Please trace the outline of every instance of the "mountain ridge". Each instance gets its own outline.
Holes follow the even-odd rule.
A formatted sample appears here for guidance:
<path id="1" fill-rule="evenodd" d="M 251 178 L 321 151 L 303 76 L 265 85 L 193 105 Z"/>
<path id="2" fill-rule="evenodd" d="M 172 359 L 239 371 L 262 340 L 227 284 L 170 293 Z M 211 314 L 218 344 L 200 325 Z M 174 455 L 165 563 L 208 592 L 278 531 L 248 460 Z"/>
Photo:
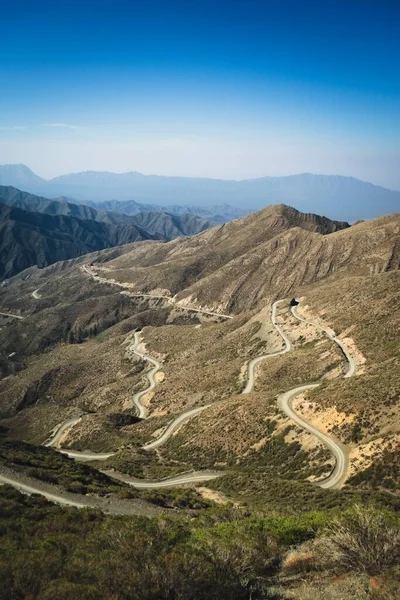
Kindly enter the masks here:
<path id="1" fill-rule="evenodd" d="M 8 278 L 23 270 L 35 264 L 41 268 L 59 260 L 64 260 L 94 251 L 135 241 L 157 239 L 138 226 L 130 226 L 112 225 L 91 220 L 85 220 L 63 215 L 50 215 L 26 211 L 16 207 L 0 203 L 0 232 L 2 240 L 0 268 L 0 278 Z"/>
<path id="2" fill-rule="evenodd" d="M 267 177 L 234 181 L 205 178 L 173 177 L 153 175 L 144 175 L 134 171 L 120 174 L 116 173 L 90 171 L 58 176 L 48 181 L 40 178 L 30 171 L 32 177 L 27 187 L 27 167 L 23 166 L 23 183 L 28 191 L 56 196 L 68 196 L 80 201 L 134 201 L 144 203 L 200 205 L 220 205 L 226 203 L 244 209 L 257 209 L 270 204 L 285 203 L 305 212 L 323 213 L 334 219 L 343 219 L 352 222 L 362 219 L 369 219 L 396 211 L 400 203 L 400 191 L 391 190 L 351 177 L 336 175 L 301 174 L 278 177 Z M 0 183 L 18 186 L 18 174 L 21 170 L 21 165 L 17 165 L 15 179 L 12 180 L 12 164 L 0 169 Z"/>
<path id="3" fill-rule="evenodd" d="M 149 233 L 154 234 L 158 233 L 156 222 L 165 221 L 160 230 L 164 231 L 166 239 L 172 239 L 180 235 L 194 234 L 207 228 L 213 224 L 209 221 L 204 219 L 195 214 L 172 215 L 164 211 L 141 211 L 133 215 L 113 211 L 99 210 L 81 203 L 74 203 L 66 199 L 50 199 L 34 195 L 17 189 L 12 186 L 0 186 L 0 201 L 8 205 L 18 207 L 24 210 L 54 215 L 61 214 L 85 220 L 89 219 L 115 225 L 139 225 L 146 219 Z M 148 213 L 152 213 L 153 224 Z"/>
<path id="4" fill-rule="evenodd" d="M 20 271 L 36 264 L 40 267 L 102 249 L 141 240 L 169 240 L 175 237 L 200 232 L 210 227 L 211 223 L 194 215 L 186 214 L 180 216 L 157 212 L 143 212 L 131 217 L 117 213 L 99 212 L 90 207 L 52 200 L 36 196 L 9 186 L 0 186 L 0 230 L 2 237 L 0 261 L 0 278 L 8 278 Z"/>
<path id="5" fill-rule="evenodd" d="M 180 301 L 225 312 L 231 311 L 235 313 L 260 307 L 266 298 L 273 300 L 279 295 L 295 294 L 298 287 L 333 275 L 339 277 L 341 273 L 356 270 L 367 275 L 370 271 L 379 272 L 395 267 L 399 259 L 400 214 L 390 215 L 351 227 L 346 223 L 336 223 L 314 215 L 305 214 L 284 205 L 275 205 L 236 221 L 214 227 L 194 237 L 177 240 L 161 245 L 157 243 L 146 249 L 125 247 L 123 253 L 113 261 L 108 262 L 104 276 L 132 284 L 134 289 L 149 292 L 157 288 L 166 289 Z"/>
<path id="6" fill-rule="evenodd" d="M 378 486 L 383 490 L 388 480 L 393 491 L 398 481 L 398 413 L 398 348 L 400 251 L 400 215 L 389 215 L 349 227 L 347 223 L 333 221 L 280 204 L 192 236 L 167 242 L 146 241 L 95 252 L 80 258 L 62 261 L 42 270 L 32 268 L 3 283 L 0 296 L 1 310 L 24 318 L 8 318 L 0 333 L 4 379 L 0 391 L 2 417 L 11 437 L 39 443 L 48 438 L 53 427 L 76 416 L 83 415 L 61 442 L 65 449 L 110 453 L 106 467 L 144 479 L 161 479 L 189 469 L 223 470 L 224 476 L 210 484 L 233 500 L 265 505 L 265 490 L 279 490 L 283 484 L 287 495 L 299 485 L 304 500 L 317 489 L 311 482 L 331 474 L 334 460 L 278 410 L 276 396 L 313 381 L 323 383 L 295 401 L 293 409 L 327 436 L 336 435 L 350 456 L 348 478 L 340 498 Z M 156 385 L 146 405 L 150 418 L 121 427 L 115 424 L 133 411 L 132 395 L 143 389 L 144 361 L 130 354 L 135 336 L 142 345 L 138 354 L 156 358 L 162 366 L 162 385 Z M 155 438 L 158 432 L 181 414 L 195 409 L 197 416 L 179 429 L 157 454 L 143 456 L 139 446 Z M 344 360 L 332 336 L 343 342 L 356 366 L 357 376 L 346 381 Z M 296 351 L 282 354 L 282 343 L 274 327 L 274 318 Z M 299 299 L 299 313 L 309 324 L 294 319 L 289 306 L 292 297 Z M 243 396 L 250 367 L 256 361 L 252 391 Z M 380 472 L 368 483 L 371 451 Z M 283 502 L 272 493 L 267 501 Z M 322 325 L 332 335 L 322 334 L 318 324 Z M 280 299 L 276 314 L 270 307 Z"/>

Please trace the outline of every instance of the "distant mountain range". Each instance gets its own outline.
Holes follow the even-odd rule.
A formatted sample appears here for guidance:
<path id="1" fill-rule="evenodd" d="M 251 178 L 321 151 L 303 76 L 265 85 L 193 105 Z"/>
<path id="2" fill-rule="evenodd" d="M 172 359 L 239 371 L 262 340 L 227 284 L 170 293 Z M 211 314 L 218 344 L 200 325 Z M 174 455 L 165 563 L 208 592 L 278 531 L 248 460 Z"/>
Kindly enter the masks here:
<path id="1" fill-rule="evenodd" d="M 122 213 L 128 215 L 136 215 L 144 211 L 157 212 L 161 211 L 180 216 L 191 214 L 211 221 L 215 223 L 222 223 L 239 218 L 253 212 L 251 209 L 244 209 L 232 206 L 228 204 L 208 206 L 173 205 L 147 204 L 138 203 L 133 200 L 87 201 L 78 201 L 77 202 L 85 202 L 86 205 L 93 207 L 99 210 L 104 210 Z"/>
<path id="2" fill-rule="evenodd" d="M 177 237 L 202 232 L 213 224 L 193 214 L 173 215 L 162 212 L 143 212 L 133 216 L 103 211 L 97 211 L 91 207 L 39 197 L 9 186 L 0 186 L 0 279 L 8 278 L 32 265 L 43 267 L 58 261 L 68 259 L 98 250 L 137 241 L 150 240 L 170 240 Z"/>
<path id="3" fill-rule="evenodd" d="M 352 222 L 362 219 L 367 219 L 399 211 L 400 205 L 400 192 L 387 189 L 349 177 L 306 174 L 281 177 L 268 177 L 239 181 L 148 175 L 132 172 L 120 174 L 90 171 L 59 176 L 48 181 L 39 177 L 24 165 L 2 165 L 0 169 L 0 184 L 10 185 L 49 197 L 64 196 L 99 208 L 101 202 L 108 201 L 107 208 L 134 215 L 142 209 L 163 209 L 176 214 L 190 211 L 217 222 L 236 218 L 270 204 L 285 203 L 305 212 L 316 212 L 335 219 L 343 219 Z M 146 203 L 145 207 L 135 206 L 139 203 Z M 129 204 L 121 204 L 129 199 Z"/>
<path id="4" fill-rule="evenodd" d="M 116 212 L 132 216 L 144 211 L 157 212 L 164 212 L 175 215 L 183 215 L 192 214 L 217 223 L 221 223 L 242 217 L 254 211 L 248 206 L 241 208 L 224 203 L 213 205 L 207 202 L 200 206 L 190 203 L 190 193 L 188 199 L 189 204 L 176 204 L 174 194 L 165 204 L 164 197 L 166 190 L 151 191 L 151 182 L 146 180 L 146 176 L 132 173 L 119 175 L 93 172 L 92 184 L 79 185 L 60 182 L 53 180 L 47 181 L 39 177 L 25 165 L 0 165 L 0 185 L 7 186 L 12 186 L 62 202 L 78 204 L 82 203 L 98 210 Z M 144 187 L 149 186 L 149 191 L 138 191 L 137 186 L 129 184 L 134 178 L 125 175 L 137 175 L 145 179 Z M 140 203 L 136 201 L 139 197 L 144 201 Z M 111 175 L 108 184 L 106 175 Z M 152 203 L 142 203 L 150 199 Z M 181 197 L 182 193 L 178 192 L 177 197 Z M 164 178 L 173 180 L 176 178 Z"/>
<path id="5" fill-rule="evenodd" d="M 21 191 L 11 186 L 0 186 L 0 202 L 26 210 L 45 214 L 70 216 L 85 220 L 92 220 L 112 225 L 129 226 L 133 225 L 141 227 L 145 225 L 145 230 L 157 239 L 170 240 L 179 236 L 196 234 L 210 227 L 213 223 L 194 214 L 184 213 L 177 215 L 158 210 L 136 211 L 132 217 L 121 212 L 106 210 L 101 203 L 102 210 L 97 210 L 91 206 L 69 202 L 65 197 L 52 200 Z"/>
<path id="6" fill-rule="evenodd" d="M 35 264 L 39 267 L 43 267 L 55 262 L 68 259 L 98 250 L 131 242 L 154 238 L 144 230 L 134 226 L 128 227 L 111 225 L 90 220 L 83 220 L 63 215 L 49 215 L 26 211 L 0 203 L 0 233 L 1 241 L 0 279 L 8 278 L 21 271 Z"/>

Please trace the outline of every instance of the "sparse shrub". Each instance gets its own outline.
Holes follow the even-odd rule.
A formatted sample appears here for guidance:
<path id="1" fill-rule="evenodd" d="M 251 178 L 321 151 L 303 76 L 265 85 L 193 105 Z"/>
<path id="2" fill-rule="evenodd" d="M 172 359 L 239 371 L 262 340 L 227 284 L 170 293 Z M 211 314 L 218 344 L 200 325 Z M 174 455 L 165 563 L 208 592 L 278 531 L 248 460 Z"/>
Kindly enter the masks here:
<path id="1" fill-rule="evenodd" d="M 322 567 L 331 568 L 337 571 L 344 572 L 350 571 L 365 572 L 371 575 L 375 575 L 395 565 L 400 563 L 400 524 L 398 518 L 384 510 L 380 510 L 371 506 L 364 508 L 357 506 L 345 512 L 340 518 L 336 518 L 327 527 L 321 538 L 317 540 L 315 545 L 317 552 L 318 559 Z"/>
<path id="2" fill-rule="evenodd" d="M 315 551 L 311 545 L 306 543 L 301 546 L 300 548 L 291 550 L 284 559 L 282 565 L 282 572 L 287 575 L 298 574 L 303 574 L 316 569 L 316 558 Z"/>
<path id="3" fill-rule="evenodd" d="M 387 596 L 371 596 L 370 589 L 367 576 L 358 574 L 343 578 L 338 578 L 332 581 L 321 580 L 317 578 L 313 580 L 304 582 L 297 591 L 296 600 L 389 600 Z"/>
<path id="4" fill-rule="evenodd" d="M 67 485 L 67 490 L 74 493 L 82 494 L 86 494 L 87 490 L 86 486 L 84 485 L 79 481 L 73 481 Z"/>

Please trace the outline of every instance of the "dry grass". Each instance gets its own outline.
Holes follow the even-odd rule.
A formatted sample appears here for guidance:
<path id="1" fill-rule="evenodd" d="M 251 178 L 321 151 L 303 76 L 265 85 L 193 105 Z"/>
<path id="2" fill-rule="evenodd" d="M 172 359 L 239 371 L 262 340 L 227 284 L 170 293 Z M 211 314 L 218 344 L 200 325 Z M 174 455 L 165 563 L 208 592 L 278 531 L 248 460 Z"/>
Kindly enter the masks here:
<path id="1" fill-rule="evenodd" d="M 290 550 L 288 554 L 284 558 L 282 562 L 282 575 L 292 575 L 296 574 L 304 575 L 304 574 L 315 570 L 316 558 L 315 550 L 311 544 L 307 544 L 300 545 L 300 548 Z"/>
<path id="2" fill-rule="evenodd" d="M 353 572 L 364 572 L 370 575 L 377 575 L 400 563 L 400 522 L 394 515 L 372 507 L 363 508 L 356 505 L 352 510 L 346 512 L 344 516 L 335 518 L 327 527 L 324 533 L 315 543 L 315 549 L 317 557 L 317 564 L 326 569 L 332 569 L 340 573 Z"/>
<path id="3" fill-rule="evenodd" d="M 378 596 L 372 595 L 368 577 L 360 575 L 352 575 L 335 580 L 325 578 L 318 574 L 312 578 L 308 577 L 306 581 L 297 586 L 290 592 L 285 592 L 283 598 L 287 599 L 304 600 L 396 600 L 395 596 Z"/>

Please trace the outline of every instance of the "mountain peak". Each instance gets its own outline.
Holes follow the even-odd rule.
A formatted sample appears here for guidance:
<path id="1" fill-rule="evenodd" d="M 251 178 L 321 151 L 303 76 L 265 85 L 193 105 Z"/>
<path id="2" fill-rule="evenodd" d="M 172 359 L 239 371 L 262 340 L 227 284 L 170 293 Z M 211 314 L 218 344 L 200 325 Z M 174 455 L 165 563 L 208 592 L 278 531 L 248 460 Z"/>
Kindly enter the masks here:
<path id="1" fill-rule="evenodd" d="M 350 227 L 350 224 L 344 221 L 336 221 L 323 216 L 312 213 L 305 213 L 285 204 L 281 203 L 268 206 L 248 218 L 252 217 L 259 220 L 266 219 L 277 218 L 285 223 L 287 227 L 297 227 L 318 233 L 327 234 Z"/>
<path id="2" fill-rule="evenodd" d="M 30 168 L 20 162 L 19 164 L 8 164 L 0 165 L 0 185 L 9 185 L 24 189 L 24 187 L 29 188 L 33 186 L 41 185 L 46 183 L 45 180 L 36 175 Z"/>
<path id="3" fill-rule="evenodd" d="M 250 212 L 272 204 L 282 207 L 274 210 L 288 211 L 280 205 L 293 207 L 307 214 L 322 214 L 334 219 L 346 220 L 352 222 L 362 219 L 368 219 L 396 212 L 400 202 L 400 192 L 386 189 L 351 177 L 306 173 L 287 176 L 258 178 L 239 181 L 170 176 L 144 175 L 136 171 L 130 171 L 123 173 L 114 173 L 106 171 L 85 171 L 63 175 L 47 181 L 37 176 L 26 165 L 4 165 L 0 170 L 0 185 L 11 185 L 29 192 L 49 197 L 67 196 L 81 202 L 96 202 L 96 208 L 101 209 L 98 203 L 111 200 L 122 201 L 134 201 L 147 205 L 207 207 L 218 206 L 228 203 L 234 207 Z"/>

